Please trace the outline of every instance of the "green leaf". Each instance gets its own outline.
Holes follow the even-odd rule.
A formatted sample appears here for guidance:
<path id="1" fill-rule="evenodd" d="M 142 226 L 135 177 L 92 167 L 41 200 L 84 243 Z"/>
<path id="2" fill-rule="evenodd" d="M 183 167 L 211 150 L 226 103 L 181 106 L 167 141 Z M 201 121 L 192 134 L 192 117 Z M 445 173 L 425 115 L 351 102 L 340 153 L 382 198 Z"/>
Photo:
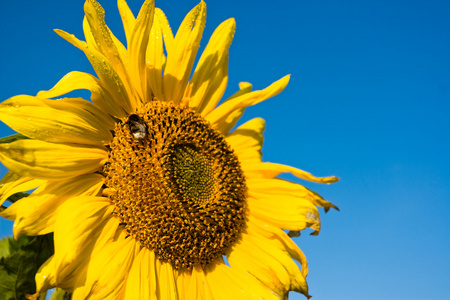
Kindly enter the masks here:
<path id="1" fill-rule="evenodd" d="M 53 233 L 41 236 L 31 237 L 22 235 L 17 241 L 12 238 L 5 238 L 0 241 L 0 299 L 11 300 L 26 299 L 24 294 L 34 294 L 36 290 L 35 282 L 34 278 L 40 266 L 54 253 L 53 240 Z"/>
<path id="2" fill-rule="evenodd" d="M 19 140 L 24 139 L 28 139 L 30 138 L 18 133 L 7 137 L 0 138 L 0 143 L 10 143 Z"/>

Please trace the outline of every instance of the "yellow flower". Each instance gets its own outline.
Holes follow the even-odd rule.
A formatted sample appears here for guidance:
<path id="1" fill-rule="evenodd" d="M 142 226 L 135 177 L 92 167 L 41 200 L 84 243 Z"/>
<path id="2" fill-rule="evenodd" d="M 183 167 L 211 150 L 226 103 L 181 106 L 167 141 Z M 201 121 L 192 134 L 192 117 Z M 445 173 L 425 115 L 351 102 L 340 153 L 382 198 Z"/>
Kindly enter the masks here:
<path id="1" fill-rule="evenodd" d="M 86 0 L 83 26 L 86 43 L 59 29 L 55 32 L 85 53 L 98 76 L 77 72 L 68 73 L 50 91 L 40 91 L 37 96 L 17 96 L 0 103 L 0 119 L 26 138 L 0 145 L 0 160 L 10 171 L 2 181 L 1 203 L 12 194 L 36 188 L 32 194 L 3 209 L 0 215 L 14 221 L 14 235 L 39 235 L 54 232 L 55 254 L 37 271 L 36 280 L 38 294 L 57 286 L 73 293 L 73 299 L 285 299 L 291 290 L 309 295 L 305 278 L 308 271 L 305 256 L 285 231 L 297 232 L 309 227 L 316 233 L 321 229 L 317 205 L 328 209 L 335 206 L 301 185 L 276 178 L 280 173 L 290 173 L 302 179 L 323 183 L 335 182 L 337 177 L 317 178 L 306 172 L 292 167 L 261 161 L 264 119 L 256 118 L 232 130 L 246 108 L 279 94 L 288 83 L 288 75 L 262 90 L 252 92 L 250 83 L 241 83 L 239 91 L 219 104 L 227 84 L 228 50 L 235 31 L 235 19 L 226 20 L 214 31 L 190 79 L 191 72 L 205 25 L 206 6 L 203 1 L 190 11 L 174 37 L 164 13 L 146 0 L 136 19 L 124 0 L 119 0 L 118 4 L 126 35 L 127 48 L 116 38 L 104 22 L 104 9 L 94 0 Z M 92 101 L 76 98 L 51 99 L 79 89 L 89 89 Z"/>

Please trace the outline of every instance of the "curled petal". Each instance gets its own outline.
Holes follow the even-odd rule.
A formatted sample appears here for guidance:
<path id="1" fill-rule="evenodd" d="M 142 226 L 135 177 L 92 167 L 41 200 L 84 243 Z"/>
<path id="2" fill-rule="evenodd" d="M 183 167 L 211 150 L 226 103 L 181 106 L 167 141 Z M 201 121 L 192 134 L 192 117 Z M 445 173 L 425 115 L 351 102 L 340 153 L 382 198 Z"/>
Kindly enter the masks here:
<path id="1" fill-rule="evenodd" d="M 219 106 L 209 114 L 204 117 L 211 123 L 213 127 L 216 127 L 227 119 L 228 115 L 237 110 L 251 106 L 261 102 L 269 98 L 273 97 L 283 91 L 288 83 L 290 75 L 288 75 L 273 83 L 268 87 L 262 90 L 248 93 L 242 95 L 225 102 Z"/>
<path id="2" fill-rule="evenodd" d="M 261 175 L 265 178 L 274 178 L 279 175 L 283 173 L 290 173 L 299 178 L 310 181 L 320 183 L 326 183 L 328 184 L 339 181 L 339 178 L 334 176 L 322 177 L 317 177 L 308 172 L 301 170 L 297 168 L 285 165 L 267 162 L 263 162 L 265 163 L 252 164 L 247 165 L 247 171 L 253 173 L 251 174 L 257 176 L 257 174 Z"/>
<path id="3" fill-rule="evenodd" d="M 90 91 L 92 101 L 100 107 L 102 111 L 117 118 L 121 118 L 127 115 L 119 104 L 115 102 L 108 90 L 104 88 L 100 80 L 90 74 L 81 72 L 74 71 L 67 74 L 51 89 L 47 91 L 40 91 L 36 96 L 40 98 L 52 98 L 60 96 L 79 89 L 85 89 Z M 111 119 L 105 123 L 107 124 L 111 123 Z"/>

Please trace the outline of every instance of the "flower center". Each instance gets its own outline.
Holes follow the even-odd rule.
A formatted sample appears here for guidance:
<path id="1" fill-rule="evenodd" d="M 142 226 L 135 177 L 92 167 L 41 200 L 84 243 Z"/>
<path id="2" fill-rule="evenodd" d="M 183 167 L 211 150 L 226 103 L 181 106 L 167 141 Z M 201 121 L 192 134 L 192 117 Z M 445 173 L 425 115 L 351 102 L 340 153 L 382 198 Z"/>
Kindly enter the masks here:
<path id="1" fill-rule="evenodd" d="M 114 138 L 110 145 L 109 159 L 104 168 L 108 197 L 115 206 L 114 215 L 119 218 L 124 229 L 144 247 L 153 250 L 159 259 L 168 261 L 176 268 L 191 268 L 195 265 L 206 265 L 224 254 L 227 248 L 235 242 L 245 225 L 246 188 L 245 179 L 238 160 L 222 134 L 212 128 L 202 117 L 187 109 L 177 107 L 172 104 L 152 101 L 136 113 L 116 125 Z"/>
<path id="2" fill-rule="evenodd" d="M 214 168 L 210 160 L 205 153 L 203 153 L 198 149 L 193 148 L 191 145 L 186 144 L 184 145 L 180 145 L 175 148 L 171 156 L 171 172 L 175 181 L 175 186 L 179 193 L 183 198 L 182 200 L 193 205 L 205 205 L 213 196 L 217 194 L 215 190 L 217 177 L 216 179 L 214 175 Z"/>

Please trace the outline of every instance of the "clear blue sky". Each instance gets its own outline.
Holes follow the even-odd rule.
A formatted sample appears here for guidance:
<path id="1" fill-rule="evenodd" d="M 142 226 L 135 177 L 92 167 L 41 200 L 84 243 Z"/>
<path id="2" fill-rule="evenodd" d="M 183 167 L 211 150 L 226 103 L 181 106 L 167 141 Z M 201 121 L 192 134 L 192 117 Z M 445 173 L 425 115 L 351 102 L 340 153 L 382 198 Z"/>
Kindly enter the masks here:
<path id="1" fill-rule="evenodd" d="M 276 0 L 232 0 L 227 1 L 207 0 L 208 15 L 202 47 L 218 23 L 233 16 L 237 22 L 237 32 L 231 48 L 228 96 L 236 90 L 239 81 L 249 81 L 259 90 L 288 73 L 292 74 L 290 85 L 282 94 L 247 111 L 244 120 L 259 116 L 267 119 L 264 160 L 293 165 L 322 176 L 337 175 L 342 181 L 332 185 L 306 184 L 340 207 L 341 212 L 331 211 L 322 217 L 322 232 L 317 238 L 304 234 L 295 240 L 308 256 L 310 271 L 308 278 L 313 299 L 450 299 L 448 288 L 450 276 L 450 152 L 450 1 L 338 0 Z M 5 1 L 0 11 L 0 33 L 2 40 L 0 51 L 0 99 L 4 100 L 16 94 L 36 94 L 39 90 L 51 88 L 63 75 L 72 70 L 92 71 L 84 54 L 57 36 L 51 29 L 61 28 L 82 38 L 83 1 L 29 1 Z M 193 0 L 160 0 L 156 2 L 165 12 L 175 30 L 183 17 L 197 2 Z M 107 22 L 117 36 L 124 37 L 115 1 L 103 0 Z M 2 236 L 11 233 L 11 224 L 0 220 Z M 2 124 L 0 128 L 2 137 L 13 133 Z M 128 1 L 135 13 L 142 1 Z M 291 299 L 304 299 L 298 295 Z"/>

